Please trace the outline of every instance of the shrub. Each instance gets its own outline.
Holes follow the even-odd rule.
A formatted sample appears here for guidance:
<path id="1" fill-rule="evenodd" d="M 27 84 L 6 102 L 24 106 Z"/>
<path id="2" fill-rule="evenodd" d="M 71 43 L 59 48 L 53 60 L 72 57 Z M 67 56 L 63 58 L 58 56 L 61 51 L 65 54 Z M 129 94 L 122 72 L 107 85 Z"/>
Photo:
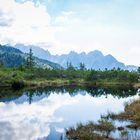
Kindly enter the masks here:
<path id="1" fill-rule="evenodd" d="M 14 80 L 14 82 L 13 80 L 11 85 L 13 89 L 20 89 L 24 87 L 25 85 L 26 84 L 22 81 Z"/>

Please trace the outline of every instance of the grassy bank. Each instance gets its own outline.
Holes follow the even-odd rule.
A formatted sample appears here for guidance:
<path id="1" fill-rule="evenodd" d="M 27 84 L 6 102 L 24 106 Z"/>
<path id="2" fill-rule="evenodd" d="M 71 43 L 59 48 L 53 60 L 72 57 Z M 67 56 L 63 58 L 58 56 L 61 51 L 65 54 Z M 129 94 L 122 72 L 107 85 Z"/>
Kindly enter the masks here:
<path id="1" fill-rule="evenodd" d="M 77 128 L 72 127 L 66 130 L 66 135 L 69 140 L 112 140 L 114 139 L 110 137 L 110 132 L 114 130 L 115 128 L 113 124 L 112 123 L 112 122 L 105 120 L 102 119 L 97 122 L 99 123 L 96 123 L 90 122 L 84 125 L 83 124 L 79 124 L 75 127 Z"/>
<path id="2" fill-rule="evenodd" d="M 124 121 L 122 120 L 127 120 L 131 122 L 132 124 L 126 126 L 126 127 L 131 128 L 136 128 L 134 129 L 140 128 L 140 99 L 136 99 L 138 100 L 131 101 L 126 103 L 125 106 L 124 111 L 118 114 L 110 113 L 106 116 L 106 118 L 110 118 L 114 120 L 120 120 Z"/>
<path id="3" fill-rule="evenodd" d="M 21 88 L 25 87 L 30 88 L 37 88 L 41 87 L 41 88 L 49 86 L 64 86 L 68 85 L 83 86 L 87 85 L 88 86 L 108 87 L 115 87 L 119 86 L 117 87 L 123 86 L 127 87 L 131 86 L 132 87 L 139 88 L 139 86 L 136 86 L 140 84 L 138 83 L 121 82 L 112 82 L 98 81 L 100 82 L 96 81 L 97 82 L 86 81 L 83 79 L 77 79 L 73 80 L 65 79 L 51 79 L 53 80 L 48 79 L 44 79 L 40 78 L 41 79 L 35 79 L 27 80 L 22 77 L 21 79 L 19 78 L 20 79 L 15 78 L 11 78 L 4 80 L 1 82 L 0 83 L 0 87 L 11 87 L 16 89 L 17 88 Z"/>
<path id="4" fill-rule="evenodd" d="M 140 83 L 136 83 L 138 82 L 138 75 L 136 72 L 132 72 L 116 70 L 103 71 L 83 70 L 68 69 L 66 70 L 53 70 L 37 68 L 30 69 L 26 69 L 21 67 L 22 68 L 0 68 L 0 86 L 3 87 L 21 88 L 24 87 L 40 87 L 53 86 L 72 85 L 81 85 L 100 86 L 106 86 L 104 87 L 113 86 L 133 86 L 137 88 L 140 87 Z"/>
<path id="5" fill-rule="evenodd" d="M 134 88 L 140 88 L 140 82 L 136 83 L 134 83 Z"/>

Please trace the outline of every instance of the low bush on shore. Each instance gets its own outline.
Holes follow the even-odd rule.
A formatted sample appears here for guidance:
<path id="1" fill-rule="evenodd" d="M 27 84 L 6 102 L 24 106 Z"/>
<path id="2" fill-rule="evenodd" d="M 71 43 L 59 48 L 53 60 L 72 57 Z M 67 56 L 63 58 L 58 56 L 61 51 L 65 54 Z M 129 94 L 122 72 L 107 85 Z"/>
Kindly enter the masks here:
<path id="1" fill-rule="evenodd" d="M 111 121 L 100 119 L 102 120 L 97 121 L 99 122 L 97 123 L 90 122 L 84 125 L 82 124 L 78 124 L 76 128 L 72 127 L 66 130 L 66 134 L 68 139 L 71 140 L 112 140 L 114 139 L 108 136 L 110 136 L 110 132 L 114 130 L 115 128 L 112 122 L 109 122 Z"/>

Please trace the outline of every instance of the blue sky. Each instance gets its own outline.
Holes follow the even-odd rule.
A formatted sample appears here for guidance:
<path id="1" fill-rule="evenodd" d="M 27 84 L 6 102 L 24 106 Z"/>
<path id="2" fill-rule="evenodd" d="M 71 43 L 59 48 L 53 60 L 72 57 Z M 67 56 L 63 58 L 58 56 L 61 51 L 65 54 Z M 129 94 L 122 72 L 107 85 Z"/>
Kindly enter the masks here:
<path id="1" fill-rule="evenodd" d="M 72 50 L 79 52 L 83 51 L 88 52 L 96 49 L 101 50 L 105 54 L 110 54 L 114 55 L 117 59 L 127 64 L 131 64 L 140 65 L 139 58 L 140 60 L 140 38 L 139 40 L 140 32 L 140 0 L 15 0 L 17 1 L 11 0 L 0 0 L 0 36 L 1 42 L 14 44 L 18 43 L 31 44 L 37 45 L 44 48 L 49 50 L 52 54 L 60 54 L 67 53 Z M 11 11 L 9 12 L 2 12 L 4 11 Z M 11 34 L 6 35 L 7 32 Z M 20 34 L 20 36 L 15 34 Z M 8 26 L 1 26 L 6 25 Z"/>
<path id="2" fill-rule="evenodd" d="M 53 17 L 55 17 L 61 15 L 63 11 L 70 12 L 68 11 L 73 11 L 77 17 L 78 18 L 94 19 L 97 16 L 101 16 L 104 18 L 100 19 L 100 22 L 103 22 L 102 21 L 108 24 L 115 24 L 133 26 L 134 29 L 134 25 L 138 26 L 140 22 L 139 12 L 140 12 L 139 8 L 140 4 L 140 1 L 138 0 L 15 0 L 21 2 L 32 1 L 36 4 L 39 2 L 45 5 L 49 14 Z M 98 22 L 98 19 L 97 21 L 94 22 Z"/>
<path id="3" fill-rule="evenodd" d="M 114 23 L 121 22 L 121 24 L 132 24 L 136 25 L 137 23 L 136 21 L 140 22 L 139 11 L 140 1 L 138 0 L 45 0 L 47 1 L 40 0 L 41 3 L 45 4 L 48 10 L 49 14 L 53 15 L 51 16 L 56 16 L 60 15 L 62 11 L 72 11 L 78 14 L 76 15 L 80 17 L 95 18 L 93 17 L 97 15 L 95 14 L 102 14 L 105 18 L 106 16 L 106 22 L 110 22 Z M 33 0 L 36 2 L 38 2 L 38 0 Z M 104 19 L 103 21 L 105 21 Z M 139 17 L 136 17 L 137 16 Z"/>

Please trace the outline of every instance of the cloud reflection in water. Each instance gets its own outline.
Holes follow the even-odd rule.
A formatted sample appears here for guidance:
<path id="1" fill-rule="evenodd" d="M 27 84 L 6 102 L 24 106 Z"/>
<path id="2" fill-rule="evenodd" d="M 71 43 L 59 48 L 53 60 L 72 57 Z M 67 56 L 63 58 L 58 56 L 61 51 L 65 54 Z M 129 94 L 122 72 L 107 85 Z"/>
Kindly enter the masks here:
<path id="1" fill-rule="evenodd" d="M 111 95 L 108 95 L 108 97 L 104 96 L 98 97 L 92 97 L 88 93 L 84 94 L 84 96 L 80 94 L 80 92 L 74 96 L 69 96 L 71 95 L 67 93 L 63 94 L 58 94 L 54 93 L 47 97 L 45 97 L 37 101 L 37 100 L 31 104 L 30 104 L 26 101 L 21 103 L 15 104 L 17 103 L 12 101 L 7 103 L 1 102 L 0 103 L 0 139 L 3 140 L 16 140 L 14 139 L 21 140 L 33 140 L 46 138 L 48 136 L 52 134 L 51 131 L 54 130 L 59 133 L 63 133 L 64 129 L 63 128 L 74 125 L 79 122 L 86 122 L 90 120 L 94 120 L 95 121 L 100 118 L 100 115 L 107 112 L 108 111 L 114 111 L 118 112 L 123 110 L 123 106 L 124 102 L 128 101 L 131 99 L 138 98 L 138 96 L 137 95 L 132 97 L 117 99 L 119 98 L 115 98 Z M 52 125 L 54 125 L 53 127 L 52 129 Z"/>
<path id="2" fill-rule="evenodd" d="M 44 99 L 37 101 L 39 102 L 34 102 L 31 104 L 27 103 L 29 102 L 25 102 L 22 104 L 17 104 L 13 102 L 8 103 L 8 104 L 0 102 L 0 134 L 1 140 L 14 140 L 16 139 L 20 140 L 25 139 L 34 140 L 36 139 L 45 137 L 49 135 L 50 131 L 49 124 L 52 122 L 59 122 L 63 121 L 63 118 L 59 117 L 60 118 L 54 116 L 54 112 L 58 109 L 65 105 L 73 104 L 77 102 L 78 101 L 74 98 L 69 98 L 71 97 L 67 94 L 63 95 L 53 94 L 47 98 L 42 98 Z"/>

